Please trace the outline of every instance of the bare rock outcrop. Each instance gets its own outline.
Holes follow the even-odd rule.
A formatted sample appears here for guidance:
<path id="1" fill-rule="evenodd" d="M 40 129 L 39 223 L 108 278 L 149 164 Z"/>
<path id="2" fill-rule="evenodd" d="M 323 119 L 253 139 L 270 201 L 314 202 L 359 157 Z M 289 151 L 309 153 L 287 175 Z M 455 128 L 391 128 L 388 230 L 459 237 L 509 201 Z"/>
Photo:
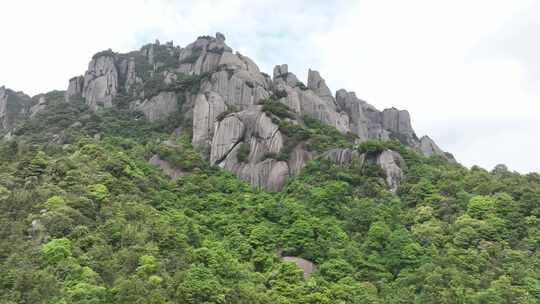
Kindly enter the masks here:
<path id="1" fill-rule="evenodd" d="M 195 100 L 195 104 L 193 110 L 193 133 L 192 142 L 194 145 L 205 146 L 209 145 L 213 136 L 215 123 L 218 116 L 226 110 L 226 106 L 221 96 L 214 92 L 207 92 L 203 94 L 198 94 Z"/>
<path id="2" fill-rule="evenodd" d="M 173 180 L 176 180 L 181 177 L 186 175 L 186 173 L 170 164 L 169 162 L 165 160 L 160 158 L 159 155 L 155 154 L 149 159 L 149 163 L 157 166 L 168 176 Z"/>
<path id="3" fill-rule="evenodd" d="M 151 98 L 143 101 L 136 101 L 130 104 L 130 108 L 143 112 L 145 116 L 150 122 L 154 122 L 160 119 L 173 112 L 177 111 L 177 97 L 175 92 L 160 92 L 158 95 Z"/>
<path id="4" fill-rule="evenodd" d="M 217 164 L 227 156 L 234 146 L 238 144 L 243 137 L 245 131 L 245 127 L 241 120 L 235 115 L 225 117 L 222 121 L 216 123 L 216 127 L 214 135 L 212 140 L 211 147 L 210 162 L 213 164 Z"/>
<path id="5" fill-rule="evenodd" d="M 227 47 L 225 35 L 217 32 L 214 37 L 202 36 L 183 48 L 174 46 L 171 42 L 163 45 L 158 42 L 144 46 L 139 52 L 120 54 L 107 51 L 96 54 L 90 63 L 86 75 L 71 79 L 66 94 L 67 101 L 82 97 L 92 109 L 113 106 L 114 98 L 120 95 L 128 101 L 131 109 L 142 111 L 149 121 L 155 121 L 170 113 L 177 112 L 182 116 L 183 122 L 192 122 L 191 128 L 176 128 L 182 132 L 187 129 L 192 129 L 192 145 L 204 147 L 211 164 L 220 166 L 256 186 L 272 191 L 281 189 L 288 177 L 299 173 L 308 161 L 316 157 L 324 157 L 341 166 L 348 166 L 358 161 L 363 162 L 364 157 L 352 149 L 334 149 L 318 155 L 306 150 L 301 142 L 292 147 L 276 122 L 278 118 L 262 112 L 263 102 L 271 99 L 286 105 L 290 110 L 291 117 L 287 118 L 293 124 L 302 124 L 301 117 L 310 117 L 335 128 L 343 134 L 353 133 L 357 144 L 369 139 L 391 140 L 395 139 L 416 149 L 426 155 L 443 155 L 450 161 L 454 158 L 445 153 L 430 139 L 418 139 L 411 125 L 411 119 L 408 111 L 392 108 L 381 111 L 357 97 L 355 93 L 340 90 L 334 95 L 318 71 L 309 69 L 306 85 L 290 72 L 286 64 L 274 66 L 273 78 L 261 72 L 253 60 Z M 400 157 L 385 151 L 376 160 L 387 173 L 387 182 L 394 191 L 402 176 Z"/>
<path id="6" fill-rule="evenodd" d="M 45 96 L 44 95 L 40 95 L 38 99 L 38 103 L 34 105 L 30 108 L 30 118 L 32 118 L 41 111 L 43 111 L 47 106 L 47 100 Z"/>
<path id="7" fill-rule="evenodd" d="M 355 92 L 348 92 L 343 89 L 336 92 L 336 101 L 340 109 L 348 114 L 349 118 L 349 127 L 351 131 L 358 136 L 360 142 L 364 141 L 370 138 L 369 129 L 370 123 L 364 112 L 364 107 L 367 103 L 357 98 Z"/>
<path id="8" fill-rule="evenodd" d="M 391 150 L 384 150 L 377 158 L 377 163 L 381 168 L 386 176 L 385 180 L 391 192 L 395 192 L 400 184 L 404 177 L 403 168 L 405 168 L 405 162 L 399 153 Z"/>
<path id="9" fill-rule="evenodd" d="M 299 257 L 289 256 L 285 256 L 281 258 L 283 262 L 291 262 L 303 270 L 303 273 L 304 279 L 308 279 L 317 269 L 316 265 L 312 262 L 308 260 Z"/>
<path id="10" fill-rule="evenodd" d="M 385 109 L 382 113 L 382 125 L 384 129 L 390 131 L 391 135 L 397 138 L 403 143 L 411 146 L 415 144 L 418 140 L 411 125 L 409 112 L 405 110 L 399 110 L 395 108 L 391 108 L 389 109 Z"/>
<path id="11" fill-rule="evenodd" d="M 365 158 L 365 154 L 361 154 L 355 149 L 345 149 L 338 148 L 327 151 L 321 155 L 321 158 L 326 159 L 340 166 L 348 167 L 355 164 L 362 166 Z"/>
<path id="12" fill-rule="evenodd" d="M 307 87 L 316 93 L 315 94 L 328 103 L 334 103 L 335 101 L 333 95 L 331 91 L 326 84 L 325 80 L 321 77 L 318 71 L 313 70 L 309 69 L 308 74 L 308 78 Z"/>
<path id="13" fill-rule="evenodd" d="M 450 162 L 455 163 L 456 163 L 456 161 L 452 154 L 445 152 L 441 149 L 438 146 L 429 136 L 425 135 L 420 140 L 418 146 L 418 150 L 424 155 L 430 157 L 428 156 L 438 155 L 443 157 Z"/>
<path id="14" fill-rule="evenodd" d="M 82 97 L 84 97 L 88 106 L 94 110 L 100 107 L 111 107 L 113 98 L 117 93 L 119 89 L 118 72 L 115 63 L 115 56 L 109 53 L 101 54 L 92 59 L 85 74 L 83 88 Z"/>
<path id="15" fill-rule="evenodd" d="M 0 133 L 6 133 L 10 131 L 16 124 L 22 121 L 30 116 L 30 111 L 31 107 L 35 104 L 35 101 L 27 95 L 21 92 L 16 92 L 12 90 L 6 89 L 3 85 L 0 89 Z"/>
<path id="16" fill-rule="evenodd" d="M 70 102 L 72 99 L 77 98 L 81 98 L 83 93 L 84 80 L 84 76 L 77 76 L 70 79 L 69 82 L 68 88 L 65 95 L 66 102 Z"/>
<path id="17" fill-rule="evenodd" d="M 306 163 L 314 158 L 313 153 L 306 150 L 302 144 L 300 144 L 293 149 L 289 156 L 288 164 L 289 168 L 289 172 L 291 176 L 299 174 L 304 167 L 305 167 Z"/>
<path id="18" fill-rule="evenodd" d="M 8 96 L 6 90 L 4 86 L 0 87 L 0 128 L 4 130 L 8 128 L 9 120 L 8 122 L 7 107 L 8 100 L 7 102 Z"/>

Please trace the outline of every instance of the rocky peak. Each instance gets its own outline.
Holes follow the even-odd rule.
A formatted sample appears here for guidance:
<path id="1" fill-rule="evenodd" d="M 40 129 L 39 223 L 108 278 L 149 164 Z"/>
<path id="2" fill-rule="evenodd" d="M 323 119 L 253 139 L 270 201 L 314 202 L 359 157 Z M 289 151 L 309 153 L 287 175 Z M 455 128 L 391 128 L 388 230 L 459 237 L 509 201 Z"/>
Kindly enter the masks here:
<path id="1" fill-rule="evenodd" d="M 36 102 L 29 96 L 21 92 L 16 92 L 2 86 L 0 89 L 0 134 L 8 133 L 16 124 L 22 121 L 30 116 L 30 109 Z"/>
<path id="2" fill-rule="evenodd" d="M 326 84 L 325 80 L 321 77 L 318 71 L 313 70 L 309 69 L 308 72 L 308 78 L 307 87 L 315 92 L 317 96 L 324 100 L 328 102 L 334 102 L 334 98 L 332 93 Z"/>
<path id="3" fill-rule="evenodd" d="M 113 99 L 119 91 L 118 72 L 115 62 L 115 54 L 109 50 L 107 51 L 96 54 L 90 62 L 87 71 L 84 76 L 82 95 L 89 107 L 94 110 L 100 107 L 111 107 Z"/>
<path id="4" fill-rule="evenodd" d="M 452 154 L 445 152 L 441 149 L 438 146 L 429 136 L 425 135 L 420 140 L 417 147 L 421 153 L 425 155 L 426 156 L 431 156 L 436 155 L 441 156 L 449 161 L 449 162 L 456 163 L 456 161 Z"/>
<path id="5" fill-rule="evenodd" d="M 91 109 L 114 106 L 117 95 L 121 94 L 128 99 L 130 109 L 142 111 L 149 121 L 153 122 L 171 114 L 183 116 L 183 121 L 192 121 L 192 144 L 203 147 L 210 162 L 232 172 L 255 185 L 268 189 L 277 190 L 284 184 L 287 177 L 298 173 L 307 161 L 318 155 L 306 150 L 302 142 L 290 146 L 287 136 L 280 131 L 278 124 L 282 119 L 266 113 L 261 105 L 267 102 L 279 102 L 290 112 L 287 123 L 301 125 L 303 117 L 310 117 L 335 128 L 343 134 L 354 134 L 357 143 L 370 139 L 397 139 L 427 155 L 444 153 L 430 144 L 417 138 L 411 124 L 408 111 L 393 108 L 380 111 L 368 103 L 357 98 L 356 94 L 342 89 L 334 95 L 318 71 L 309 69 L 306 86 L 283 64 L 275 66 L 272 78 L 261 72 L 254 61 L 229 47 L 223 34 L 217 33 L 213 36 L 200 36 L 192 43 L 183 48 L 169 43 L 163 45 L 158 42 L 144 46 L 140 51 L 120 55 L 109 50 L 94 55 L 85 74 L 70 80 L 65 100 L 82 97 Z M 341 162 L 355 158 L 353 151 L 334 151 L 326 156 Z M 177 87 L 185 79 L 198 83 L 189 90 L 178 91 Z M 383 155 L 381 164 L 389 163 Z M 181 106 L 177 101 L 182 100 Z"/>

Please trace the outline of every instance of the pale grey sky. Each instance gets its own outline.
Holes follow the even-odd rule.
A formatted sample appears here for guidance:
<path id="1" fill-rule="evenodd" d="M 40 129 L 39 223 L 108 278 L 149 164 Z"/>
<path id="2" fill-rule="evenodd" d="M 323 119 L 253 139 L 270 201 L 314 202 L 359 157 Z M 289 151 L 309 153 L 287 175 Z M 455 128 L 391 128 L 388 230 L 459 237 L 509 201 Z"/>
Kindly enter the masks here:
<path id="1" fill-rule="evenodd" d="M 55 89 L 65 89 L 69 78 L 83 73 L 93 53 L 108 48 L 122 52 L 135 49 L 157 38 L 184 46 L 200 35 L 213 34 L 217 31 L 224 33 L 230 46 L 255 60 L 264 71 L 270 74 L 274 65 L 288 62 L 290 70 L 305 80 L 308 68 L 319 70 L 333 91 L 342 88 L 356 92 L 358 96 L 381 109 L 393 106 L 409 110 L 418 136 L 428 134 L 466 166 L 477 164 L 489 170 L 498 163 L 505 163 L 511 169 L 523 172 L 540 171 L 540 40 L 540 0 L 374 0 L 340 1 L 289 0 L 285 1 L 237 0 L 158 1 L 144 0 L 91 1 L 65 0 L 52 1 L 8 0 L 1 2 L 0 35 L 3 43 L 0 49 L 0 85 L 34 94 Z"/>

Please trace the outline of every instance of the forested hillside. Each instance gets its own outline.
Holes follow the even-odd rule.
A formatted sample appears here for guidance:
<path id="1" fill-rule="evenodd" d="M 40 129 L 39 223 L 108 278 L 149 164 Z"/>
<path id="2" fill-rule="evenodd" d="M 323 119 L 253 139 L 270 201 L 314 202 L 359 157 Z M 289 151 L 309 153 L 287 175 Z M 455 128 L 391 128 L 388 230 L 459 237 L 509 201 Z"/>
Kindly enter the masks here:
<path id="1" fill-rule="evenodd" d="M 306 85 L 283 65 L 275 66 L 272 77 L 261 72 L 253 61 L 228 47 L 222 34 L 201 37 L 184 48 L 156 42 L 124 55 L 107 50 L 94 55 L 85 74 L 71 79 L 67 91 L 53 91 L 32 97 L 0 86 L 0 304 L 53 304 L 226 304 L 457 303 L 540 303 L 540 174 L 521 175 L 500 165 L 490 172 L 477 167 L 465 168 L 427 136 L 416 137 L 408 111 L 394 108 L 379 110 L 343 88 L 333 95 L 318 72 L 309 70 Z"/>
<path id="2" fill-rule="evenodd" d="M 394 141 L 366 141 L 357 148 L 367 155 L 363 164 L 337 165 L 325 159 L 311 160 L 299 175 L 289 179 L 282 192 L 268 192 L 256 188 L 205 161 L 186 135 L 170 135 L 177 122 L 168 118 L 151 123 L 142 121 L 137 113 L 124 108 L 114 108 L 92 111 L 82 101 L 50 107 L 21 127 L 15 140 L 4 141 L 0 148 L 0 303 L 385 303 L 537 303 L 540 299 L 540 224 L 540 174 L 519 175 L 500 166 L 491 172 L 478 168 L 467 169 L 437 156 L 426 157 Z M 387 147 L 399 151 L 406 162 L 405 179 L 395 193 L 388 191 L 381 171 L 373 157 Z M 156 152 L 182 170 L 182 176 L 173 181 L 147 160 Z M 316 270 L 308 279 L 294 263 L 281 262 L 281 256 L 301 257 L 315 264 Z M 58 130 L 62 130 L 63 142 L 55 145 Z"/>

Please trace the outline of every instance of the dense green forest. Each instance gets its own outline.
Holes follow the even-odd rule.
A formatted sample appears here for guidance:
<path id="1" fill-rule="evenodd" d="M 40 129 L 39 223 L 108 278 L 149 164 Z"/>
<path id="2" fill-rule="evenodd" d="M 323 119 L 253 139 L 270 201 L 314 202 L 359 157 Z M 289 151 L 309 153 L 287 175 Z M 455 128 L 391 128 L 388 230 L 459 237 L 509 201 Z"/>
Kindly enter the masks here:
<path id="1" fill-rule="evenodd" d="M 469 169 L 436 157 L 427 158 L 395 142 L 369 141 L 358 147 L 369 156 L 362 166 L 340 167 L 321 159 L 309 162 L 301 174 L 289 180 L 283 192 L 271 193 L 255 188 L 224 171 L 210 166 L 190 144 L 189 134 L 171 136 L 174 126 L 183 123 L 170 117 L 151 124 L 140 119 L 141 115 L 121 107 L 90 112 L 82 102 L 53 105 L 17 129 L 16 139 L 0 143 L 0 303 L 92 304 L 111 303 L 470 303 L 540 303 L 540 174 L 521 175 L 498 165 L 492 172 L 476 167 Z M 377 166 L 369 157 L 380 149 L 389 147 L 399 151 L 406 161 L 406 178 L 395 193 L 388 191 Z M 174 182 L 147 161 L 157 152 L 187 173 Z M 301 257 L 314 262 L 318 267 L 311 277 L 304 279 L 302 269 L 279 258 L 281 254 Z M 165 139 L 176 143 L 172 152 L 161 146 Z M 323 141 L 325 149 L 332 142 Z"/>

